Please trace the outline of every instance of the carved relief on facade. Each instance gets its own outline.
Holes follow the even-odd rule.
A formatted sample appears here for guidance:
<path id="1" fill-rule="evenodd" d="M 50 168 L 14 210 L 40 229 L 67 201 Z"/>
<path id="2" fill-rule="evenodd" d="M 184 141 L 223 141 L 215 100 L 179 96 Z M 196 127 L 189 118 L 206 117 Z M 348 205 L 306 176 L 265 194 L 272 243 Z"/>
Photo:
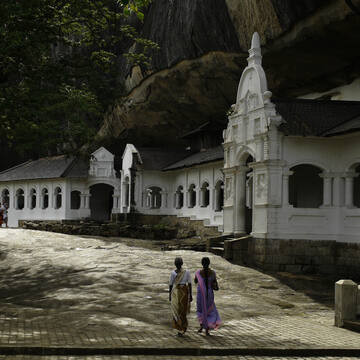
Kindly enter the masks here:
<path id="1" fill-rule="evenodd" d="M 254 135 L 257 135 L 261 133 L 261 120 L 260 118 L 256 118 L 254 121 Z"/>
<path id="2" fill-rule="evenodd" d="M 225 200 L 228 201 L 233 199 L 233 178 L 231 177 L 226 177 L 225 182 Z"/>
<path id="3" fill-rule="evenodd" d="M 261 173 L 256 175 L 256 195 L 257 199 L 261 199 L 265 198 L 267 189 L 266 179 L 266 175 L 265 173 Z"/>
<path id="4" fill-rule="evenodd" d="M 247 111 L 249 112 L 255 109 L 259 106 L 259 98 L 257 94 L 255 93 L 247 93 L 246 99 L 247 105 Z"/>

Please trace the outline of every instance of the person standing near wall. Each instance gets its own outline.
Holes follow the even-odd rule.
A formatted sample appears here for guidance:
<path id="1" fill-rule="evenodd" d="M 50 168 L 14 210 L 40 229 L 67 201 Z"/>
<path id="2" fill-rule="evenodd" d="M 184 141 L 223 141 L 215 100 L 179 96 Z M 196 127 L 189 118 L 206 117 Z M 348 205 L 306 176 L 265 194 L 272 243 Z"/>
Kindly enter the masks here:
<path id="1" fill-rule="evenodd" d="M 190 304 L 192 300 L 192 293 L 191 276 L 189 271 L 182 268 L 183 262 L 182 257 L 176 257 L 175 262 L 176 269 L 172 271 L 170 275 L 169 286 L 169 300 L 171 303 L 171 308 L 173 319 L 173 327 L 178 330 L 178 336 L 183 336 L 187 329 L 188 325 L 187 314 L 190 313 Z"/>

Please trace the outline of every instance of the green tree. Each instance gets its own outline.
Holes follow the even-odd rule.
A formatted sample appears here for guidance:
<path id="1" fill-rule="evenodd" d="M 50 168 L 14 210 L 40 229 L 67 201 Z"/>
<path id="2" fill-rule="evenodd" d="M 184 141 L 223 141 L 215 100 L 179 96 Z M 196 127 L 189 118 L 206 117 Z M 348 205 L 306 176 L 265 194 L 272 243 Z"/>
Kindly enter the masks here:
<path id="1" fill-rule="evenodd" d="M 124 57 L 134 63 L 149 64 L 148 53 L 150 49 L 156 48 L 156 44 L 139 36 L 136 28 L 144 16 L 143 11 L 151 0 L 12 0 L 0 1 L 0 142 L 25 157 L 33 157 L 53 154 L 66 151 L 74 152 L 87 142 L 91 141 L 99 126 L 103 114 L 109 106 L 123 91 L 119 77 L 119 61 Z M 135 42 L 137 53 L 130 53 L 129 49 Z"/>

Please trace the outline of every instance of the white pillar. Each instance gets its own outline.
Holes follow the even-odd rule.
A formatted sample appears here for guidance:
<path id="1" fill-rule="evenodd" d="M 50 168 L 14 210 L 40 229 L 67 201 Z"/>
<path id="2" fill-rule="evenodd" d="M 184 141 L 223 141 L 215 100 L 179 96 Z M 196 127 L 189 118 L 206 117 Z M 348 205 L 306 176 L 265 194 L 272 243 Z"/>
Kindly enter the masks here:
<path id="1" fill-rule="evenodd" d="M 333 184 L 333 206 L 339 207 L 343 205 L 343 201 L 344 185 L 344 180 L 341 176 L 337 175 L 334 177 Z"/>
<path id="2" fill-rule="evenodd" d="M 195 194 L 195 202 L 194 207 L 196 208 L 201 206 L 200 199 L 200 197 L 201 189 L 197 187 L 194 188 Z"/>
<path id="3" fill-rule="evenodd" d="M 167 195 L 168 195 L 166 191 L 162 190 L 161 193 L 161 208 L 167 208 Z"/>
<path id="4" fill-rule="evenodd" d="M 235 183 L 235 193 L 234 216 L 234 233 L 240 234 L 246 232 L 245 225 L 245 215 L 246 193 L 246 171 L 249 169 L 246 167 L 240 167 L 236 170 Z"/>
<path id="5" fill-rule="evenodd" d="M 345 176 L 345 206 L 349 208 L 353 208 L 354 207 L 353 203 L 354 195 L 354 178 L 358 176 L 358 174 L 354 173 L 346 173 Z"/>
<path id="6" fill-rule="evenodd" d="M 14 201 L 15 199 L 13 193 L 12 195 L 12 191 L 9 190 L 9 204 L 8 204 L 11 209 L 15 208 L 15 201 Z"/>
<path id="7" fill-rule="evenodd" d="M 91 194 L 86 194 L 85 197 L 85 207 L 86 209 L 90 209 L 90 200 Z"/>
<path id="8" fill-rule="evenodd" d="M 80 193 L 80 208 L 83 209 L 85 208 L 85 201 L 86 195 L 82 193 L 81 195 Z"/>
<path id="9" fill-rule="evenodd" d="M 203 207 L 204 205 L 204 200 L 205 196 L 204 189 L 202 188 L 200 188 L 199 195 L 199 203 L 200 207 Z"/>
<path id="10" fill-rule="evenodd" d="M 175 192 L 175 208 L 178 209 L 180 208 L 180 196 L 179 192 Z"/>
<path id="11" fill-rule="evenodd" d="M 215 204 L 214 200 L 215 196 L 215 188 L 213 187 L 209 187 L 209 204 L 210 210 L 215 210 Z"/>
<path id="12" fill-rule="evenodd" d="M 356 319 L 357 311 L 357 296 L 358 288 L 357 284 L 350 280 L 339 280 L 335 285 L 335 326 L 340 327 L 344 326 L 344 320 L 352 320 Z"/>
<path id="13" fill-rule="evenodd" d="M 293 171 L 286 171 L 283 173 L 282 196 L 282 205 L 284 206 L 288 206 L 289 204 L 289 176 L 293 175 Z"/>
<path id="14" fill-rule="evenodd" d="M 332 178 L 331 174 L 325 173 L 318 175 L 323 178 L 323 202 L 322 207 L 327 207 L 331 206 L 332 196 Z"/>

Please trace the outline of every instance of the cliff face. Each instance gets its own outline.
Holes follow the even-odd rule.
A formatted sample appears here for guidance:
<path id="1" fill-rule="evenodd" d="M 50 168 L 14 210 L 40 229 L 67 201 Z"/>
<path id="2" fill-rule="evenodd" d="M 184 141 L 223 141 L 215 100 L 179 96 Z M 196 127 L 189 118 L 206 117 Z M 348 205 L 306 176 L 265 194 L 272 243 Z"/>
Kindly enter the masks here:
<path id="1" fill-rule="evenodd" d="M 269 87 L 275 95 L 286 97 L 296 96 L 314 91 L 323 91 L 347 82 L 360 74 L 360 16 L 355 13 L 356 8 L 360 8 L 360 0 L 198 0 L 154 0 L 147 12 L 142 28 L 142 35 L 159 43 L 160 50 L 153 54 L 151 69 L 146 69 L 124 67 L 124 80 L 128 94 L 119 100 L 105 117 L 99 136 L 111 136 L 117 139 L 117 143 L 134 142 L 140 145 L 155 146 L 179 143 L 178 134 L 209 120 L 226 121 L 225 113 L 234 100 L 239 79 L 246 62 L 247 52 L 253 32 L 258 30 L 263 43 L 264 67 L 268 77 Z"/>

